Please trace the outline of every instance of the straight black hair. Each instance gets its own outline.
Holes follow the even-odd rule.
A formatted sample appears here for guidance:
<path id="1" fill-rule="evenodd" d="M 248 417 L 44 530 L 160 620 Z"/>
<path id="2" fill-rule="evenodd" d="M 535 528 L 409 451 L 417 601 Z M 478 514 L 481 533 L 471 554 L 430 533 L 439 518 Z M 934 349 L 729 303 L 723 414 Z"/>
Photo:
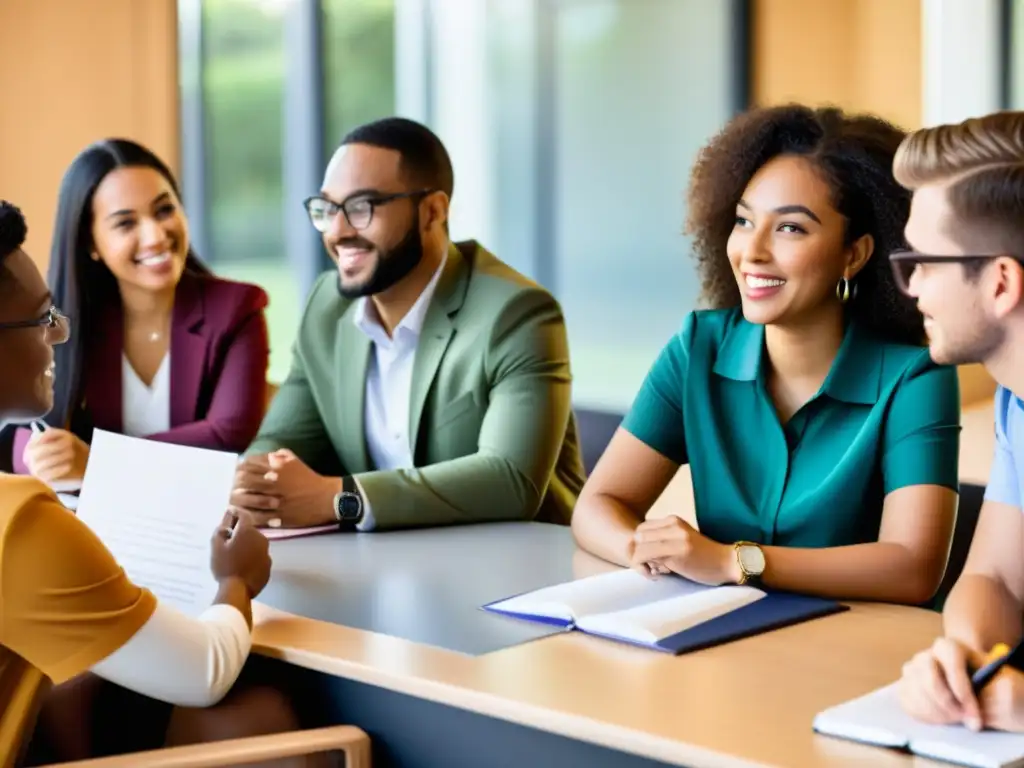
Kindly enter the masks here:
<path id="1" fill-rule="evenodd" d="M 54 407 L 46 418 L 47 423 L 62 428 L 69 428 L 84 439 L 90 438 L 91 424 L 76 423 L 83 405 L 82 376 L 86 346 L 94 336 L 98 312 L 105 303 L 121 301 L 116 279 L 103 262 L 92 259 L 93 200 L 96 189 L 108 174 L 122 167 L 149 167 L 162 175 L 180 200 L 179 186 L 169 168 L 150 150 L 129 139 L 105 139 L 89 146 L 74 159 L 65 173 L 60 187 L 48 274 L 48 281 L 54 305 L 70 318 L 72 333 L 68 342 L 54 348 L 55 356 Z M 189 247 L 185 266 L 185 272 L 204 276 L 212 274 Z"/>

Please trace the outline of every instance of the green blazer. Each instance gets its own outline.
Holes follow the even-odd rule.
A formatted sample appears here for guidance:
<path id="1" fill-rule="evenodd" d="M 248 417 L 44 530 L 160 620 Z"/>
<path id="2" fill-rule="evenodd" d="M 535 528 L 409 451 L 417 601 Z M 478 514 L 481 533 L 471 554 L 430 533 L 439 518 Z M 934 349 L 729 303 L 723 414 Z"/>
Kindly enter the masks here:
<path id="1" fill-rule="evenodd" d="M 354 323 L 356 302 L 340 297 L 334 270 L 319 277 L 307 303 L 294 349 L 291 370 L 275 398 L 248 455 L 287 447 L 315 470 L 327 476 L 354 475 L 365 493 L 377 529 L 506 520 L 532 520 L 567 524 L 585 478 L 571 403 L 571 377 L 566 325 L 559 305 L 551 295 L 472 241 L 452 245 L 420 332 L 411 386 L 410 430 L 415 468 L 377 472 L 367 452 L 364 427 L 364 393 L 372 342 Z"/>

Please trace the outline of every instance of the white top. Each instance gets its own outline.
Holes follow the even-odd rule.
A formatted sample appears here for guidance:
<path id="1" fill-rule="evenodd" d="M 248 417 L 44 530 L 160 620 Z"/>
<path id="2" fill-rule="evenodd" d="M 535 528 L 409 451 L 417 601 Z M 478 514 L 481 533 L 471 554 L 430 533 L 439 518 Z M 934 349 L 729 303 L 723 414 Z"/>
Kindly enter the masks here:
<path id="1" fill-rule="evenodd" d="M 405 469 L 414 467 L 410 434 L 410 405 L 413 369 L 420 334 L 437 284 L 446 262 L 446 254 L 431 279 L 414 304 L 389 336 L 381 324 L 373 302 L 367 297 L 361 298 L 354 317 L 355 324 L 372 341 L 374 349 L 367 370 L 364 413 L 366 443 L 371 460 L 377 470 Z M 373 528 L 370 500 L 364 495 L 364 518 L 359 528 Z"/>
<path id="2" fill-rule="evenodd" d="M 168 431 L 170 427 L 170 351 L 162 361 L 149 387 L 140 378 L 126 356 L 122 354 L 122 428 L 123 434 L 133 437 L 143 437 Z"/>
<path id="3" fill-rule="evenodd" d="M 129 641 L 93 667 L 91 671 L 103 678 L 133 691 L 177 706 L 206 707 L 217 703 L 226 695 L 240 674 L 251 649 L 251 634 L 247 623 L 241 613 L 233 606 L 221 604 L 211 606 L 197 618 L 192 618 L 168 604 L 160 602 L 151 617 Z"/>

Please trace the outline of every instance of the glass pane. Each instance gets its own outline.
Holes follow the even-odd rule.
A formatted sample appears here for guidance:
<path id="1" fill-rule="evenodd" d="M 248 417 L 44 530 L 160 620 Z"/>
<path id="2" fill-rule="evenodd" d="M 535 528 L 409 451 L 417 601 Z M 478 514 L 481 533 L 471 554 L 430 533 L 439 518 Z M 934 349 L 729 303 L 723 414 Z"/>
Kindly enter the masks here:
<path id="1" fill-rule="evenodd" d="M 1024 109 L 1024 2 L 1020 0 L 1014 0 L 1010 6 L 1010 41 L 1008 54 L 1009 62 L 1009 100 L 1008 109 L 1019 110 Z"/>
<path id="2" fill-rule="evenodd" d="M 538 187 L 548 178 L 539 166 L 541 161 L 539 130 L 542 95 L 539 88 L 538 72 L 543 66 L 540 57 L 541 42 L 538 27 L 539 5 L 518 0 L 491 0 L 487 25 L 488 74 L 486 104 L 494 136 L 491 187 L 493 215 L 491 219 L 494 243 L 483 243 L 506 263 L 532 279 L 544 282 L 544 276 L 538 268 L 538 249 L 543 247 L 541 229 L 547 221 L 538 214 L 551 196 L 551 190 Z"/>
<path id="3" fill-rule="evenodd" d="M 621 411 L 627 409 L 658 352 L 694 307 L 700 293 L 687 242 L 682 233 L 688 172 L 700 147 L 731 115 L 732 82 L 731 3 L 683 0 L 563 0 L 555 5 L 555 134 L 554 139 L 555 287 L 567 316 L 574 373 L 574 399 L 579 405 Z"/>
<path id="4" fill-rule="evenodd" d="M 322 0 L 324 23 L 323 37 L 326 127 L 325 134 L 325 156 L 330 157 L 345 134 L 358 125 L 393 114 L 395 107 L 395 0 Z"/>
<path id="5" fill-rule="evenodd" d="M 208 193 L 209 253 L 203 254 L 219 275 L 261 285 L 272 297 L 268 313 L 272 357 L 269 378 L 280 381 L 286 373 L 300 309 L 299 289 L 287 266 L 282 208 L 282 113 L 285 72 L 283 16 L 286 4 L 272 0 L 203 0 L 203 82 L 206 117 L 206 177 Z"/>

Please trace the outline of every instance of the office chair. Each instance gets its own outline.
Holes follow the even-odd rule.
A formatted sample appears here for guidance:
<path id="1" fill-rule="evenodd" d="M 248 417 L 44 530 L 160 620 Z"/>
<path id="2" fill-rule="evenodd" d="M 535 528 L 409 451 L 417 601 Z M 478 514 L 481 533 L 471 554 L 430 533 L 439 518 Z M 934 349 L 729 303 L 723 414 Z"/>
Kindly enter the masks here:
<path id="1" fill-rule="evenodd" d="M 946 569 L 941 583 L 935 595 L 927 606 L 941 612 L 950 591 L 963 570 L 977 524 L 984 497 L 985 486 L 961 482 L 958 508 L 952 542 Z"/>
<path id="2" fill-rule="evenodd" d="M 603 453 L 623 418 L 622 414 L 586 409 L 575 409 L 581 451 L 583 456 L 585 472 L 589 476 L 600 457 Z"/>

